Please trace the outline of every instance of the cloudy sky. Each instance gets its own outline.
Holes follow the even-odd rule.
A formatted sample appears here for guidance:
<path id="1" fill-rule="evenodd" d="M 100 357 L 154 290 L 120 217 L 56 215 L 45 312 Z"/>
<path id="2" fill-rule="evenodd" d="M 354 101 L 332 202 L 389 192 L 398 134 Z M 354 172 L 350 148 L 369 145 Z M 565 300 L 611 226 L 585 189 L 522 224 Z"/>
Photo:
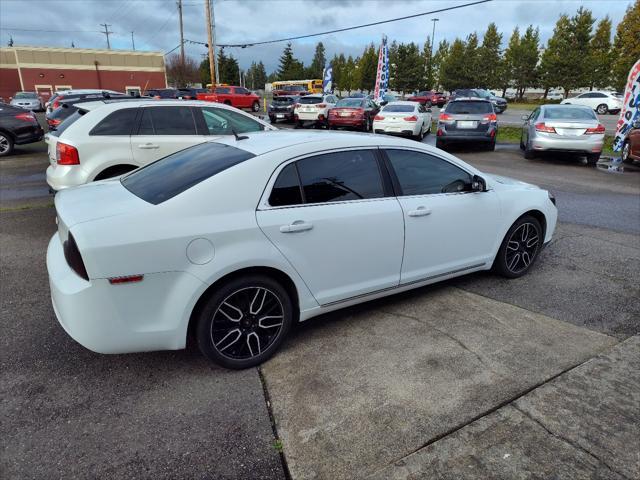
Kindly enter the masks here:
<path id="1" fill-rule="evenodd" d="M 17 45 L 52 46 L 72 46 L 90 48 L 106 48 L 106 41 L 100 25 L 107 22 L 114 33 L 110 36 L 112 48 L 131 49 L 131 31 L 133 31 L 136 49 L 168 52 L 180 43 L 176 0 L 0 0 L 0 43 L 6 46 L 11 36 Z M 422 44 L 431 31 L 431 18 L 437 17 L 436 42 L 465 36 L 474 31 L 481 33 L 492 20 L 504 34 L 504 44 L 515 25 L 525 29 L 529 23 L 539 27 L 542 40 L 547 42 L 559 14 L 573 14 L 581 4 L 590 9 L 598 20 L 609 14 L 615 26 L 622 18 L 631 0 L 494 0 L 485 4 L 392 23 L 297 41 L 293 43 L 295 55 L 306 63 L 310 61 L 316 41 L 323 40 L 330 58 L 336 51 L 359 56 L 366 44 L 379 41 L 382 33 L 401 42 L 413 41 Z M 218 43 L 240 43 L 268 40 L 319 32 L 424 12 L 466 3 L 470 0 L 214 0 L 217 38 Z M 241 67 L 247 68 L 253 60 L 264 62 L 268 72 L 276 70 L 284 42 L 242 49 L 229 47 L 226 51 L 240 60 Z M 185 39 L 206 42 L 204 0 L 183 0 Z M 203 45 L 187 45 L 186 52 L 199 61 L 206 52 Z"/>

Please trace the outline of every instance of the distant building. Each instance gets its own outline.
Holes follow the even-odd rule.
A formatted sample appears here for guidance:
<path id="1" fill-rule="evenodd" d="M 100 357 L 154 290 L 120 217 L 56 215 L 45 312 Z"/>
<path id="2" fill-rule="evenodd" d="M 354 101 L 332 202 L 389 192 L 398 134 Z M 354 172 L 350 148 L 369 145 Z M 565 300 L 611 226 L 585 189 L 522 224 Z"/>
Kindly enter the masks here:
<path id="1" fill-rule="evenodd" d="M 134 94 L 152 88 L 167 88 L 166 76 L 163 52 L 157 52 L 45 47 L 13 46 L 0 48 L 0 96 L 6 101 L 18 91 L 36 91 L 46 98 L 56 91 L 68 89 L 99 89 L 112 90 Z"/>

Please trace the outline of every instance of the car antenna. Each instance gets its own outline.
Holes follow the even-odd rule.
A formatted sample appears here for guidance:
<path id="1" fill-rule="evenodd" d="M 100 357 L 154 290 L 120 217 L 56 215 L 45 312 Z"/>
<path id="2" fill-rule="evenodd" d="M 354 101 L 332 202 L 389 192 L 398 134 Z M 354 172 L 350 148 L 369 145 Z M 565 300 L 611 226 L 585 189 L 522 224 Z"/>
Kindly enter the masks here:
<path id="1" fill-rule="evenodd" d="M 246 139 L 250 138 L 247 136 L 239 136 L 234 127 L 230 127 L 233 134 L 236 140 L 237 141 Z"/>

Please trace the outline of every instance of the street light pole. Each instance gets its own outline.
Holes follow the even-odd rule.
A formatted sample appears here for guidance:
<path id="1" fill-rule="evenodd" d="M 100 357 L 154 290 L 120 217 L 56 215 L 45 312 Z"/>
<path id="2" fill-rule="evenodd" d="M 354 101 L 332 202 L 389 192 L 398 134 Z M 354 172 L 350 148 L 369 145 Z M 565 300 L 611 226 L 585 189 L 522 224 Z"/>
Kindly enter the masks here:
<path id="1" fill-rule="evenodd" d="M 440 20 L 438 18 L 434 18 L 430 20 L 433 22 L 433 26 L 431 40 L 431 48 L 428 67 L 428 73 L 429 77 L 428 77 L 431 82 L 432 79 L 432 65 L 433 49 L 435 41 L 434 40 L 435 34 L 435 30 L 436 22 Z M 432 85 L 430 85 L 429 88 L 432 88 Z"/>

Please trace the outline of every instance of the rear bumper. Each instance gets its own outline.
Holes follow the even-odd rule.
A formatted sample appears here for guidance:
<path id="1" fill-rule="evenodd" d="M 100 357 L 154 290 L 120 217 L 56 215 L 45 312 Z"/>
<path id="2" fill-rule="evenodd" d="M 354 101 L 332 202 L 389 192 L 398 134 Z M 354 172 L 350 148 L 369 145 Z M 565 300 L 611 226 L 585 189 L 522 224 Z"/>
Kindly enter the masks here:
<path id="1" fill-rule="evenodd" d="M 494 142 L 497 134 L 497 128 L 492 128 L 485 132 L 481 132 L 471 131 L 462 133 L 458 131 L 451 132 L 444 130 L 442 134 L 437 135 L 437 138 L 440 142 L 447 143 L 482 142 Z"/>
<path id="2" fill-rule="evenodd" d="M 282 120 L 291 121 L 295 118 L 293 112 L 278 112 L 270 111 L 268 114 L 270 119 L 273 121 Z"/>
<path id="3" fill-rule="evenodd" d="M 57 165 L 49 165 L 46 171 L 46 180 L 50 189 L 54 191 L 59 191 L 68 188 L 84 184 L 89 182 L 88 173 L 84 171 L 80 165 L 74 165 L 68 166 L 55 164 Z"/>
<path id="4" fill-rule="evenodd" d="M 300 122 L 301 121 L 320 121 L 327 117 L 322 112 L 318 113 L 314 112 L 296 112 L 295 114 Z"/>
<path id="5" fill-rule="evenodd" d="M 109 354 L 185 348 L 186 338 L 186 325 L 184 314 L 186 303 L 201 286 L 201 282 L 189 274 L 178 272 L 169 272 L 146 275 L 141 283 L 113 286 L 105 279 L 84 280 L 71 270 L 64 257 L 61 241 L 57 232 L 50 241 L 46 260 L 53 308 L 60 325 L 76 341 L 93 352 Z"/>
<path id="6" fill-rule="evenodd" d="M 538 151 L 562 151 L 573 152 L 594 153 L 598 153 L 602 151 L 604 140 L 604 135 L 591 135 L 583 139 L 570 139 L 547 137 L 537 136 L 531 139 L 531 143 L 532 149 Z"/>
<path id="7" fill-rule="evenodd" d="M 329 117 L 328 122 L 330 126 L 343 127 L 360 127 L 364 125 L 366 121 L 364 118 L 349 118 L 333 117 Z"/>

